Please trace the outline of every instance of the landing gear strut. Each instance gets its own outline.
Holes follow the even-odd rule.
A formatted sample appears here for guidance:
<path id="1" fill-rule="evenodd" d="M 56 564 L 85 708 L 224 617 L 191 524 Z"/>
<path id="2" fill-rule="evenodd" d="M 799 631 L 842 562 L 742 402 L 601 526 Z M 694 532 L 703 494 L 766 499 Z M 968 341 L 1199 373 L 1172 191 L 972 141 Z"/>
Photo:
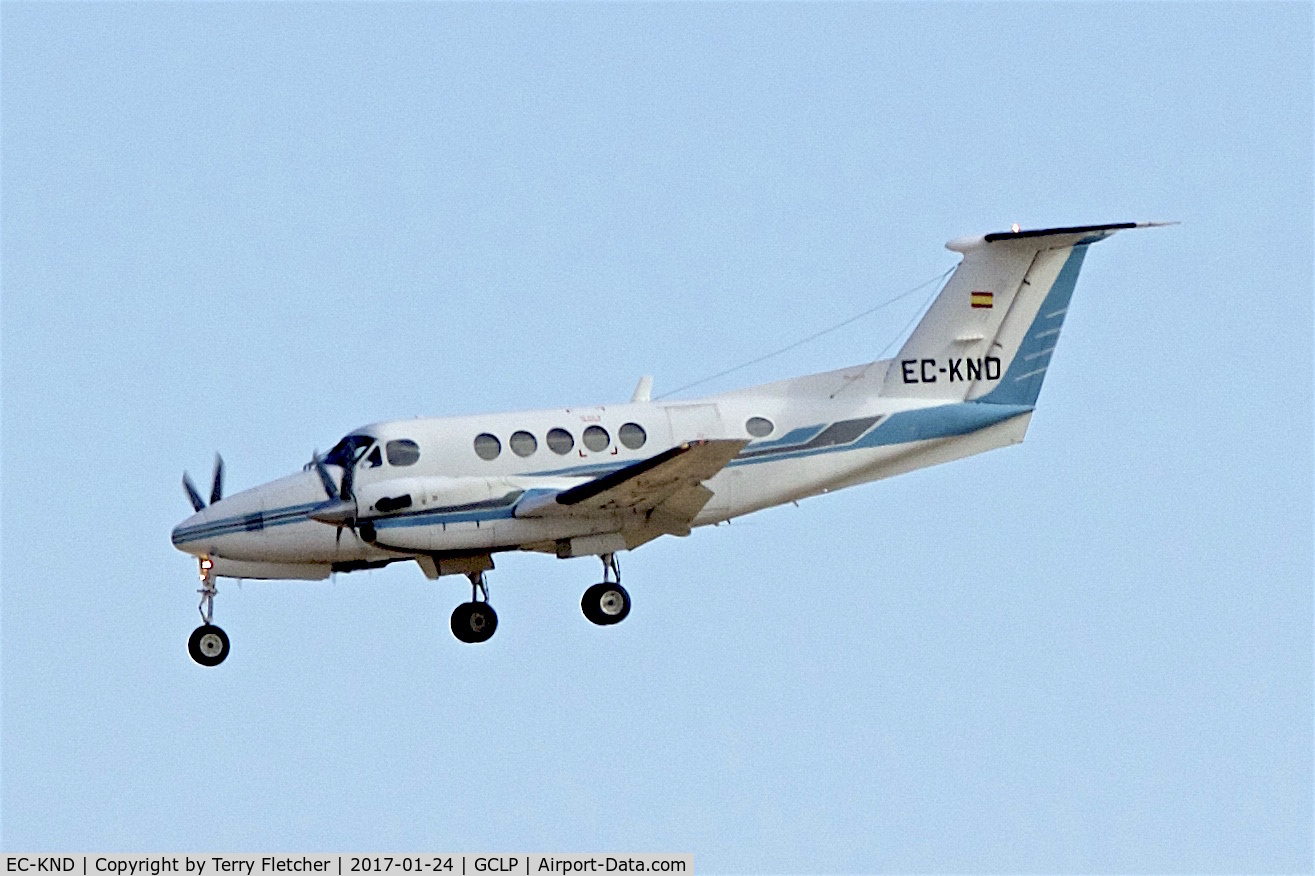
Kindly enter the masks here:
<path id="1" fill-rule="evenodd" d="M 451 618 L 451 630 L 456 638 L 465 643 L 479 643 L 487 641 L 496 631 L 498 621 L 496 613 L 488 602 L 488 588 L 484 573 L 481 571 L 468 573 L 472 588 L 472 598 L 470 602 L 459 605 L 453 612 Z"/>
<path id="2" fill-rule="evenodd" d="M 213 625 L 212 620 L 214 598 L 217 594 L 212 560 L 204 557 L 200 560 L 201 598 L 198 608 L 203 622 L 191 635 L 188 642 L 188 651 L 193 660 L 200 665 L 210 667 L 222 663 L 229 653 L 229 640 L 226 634 L 220 627 Z"/>
<path id="3" fill-rule="evenodd" d="M 620 584 L 619 564 L 614 554 L 605 554 L 600 557 L 604 569 L 603 582 L 593 585 L 586 590 L 581 601 L 582 612 L 588 620 L 597 625 L 611 625 L 619 623 L 628 616 L 631 606 L 631 601 L 627 591 Z"/>

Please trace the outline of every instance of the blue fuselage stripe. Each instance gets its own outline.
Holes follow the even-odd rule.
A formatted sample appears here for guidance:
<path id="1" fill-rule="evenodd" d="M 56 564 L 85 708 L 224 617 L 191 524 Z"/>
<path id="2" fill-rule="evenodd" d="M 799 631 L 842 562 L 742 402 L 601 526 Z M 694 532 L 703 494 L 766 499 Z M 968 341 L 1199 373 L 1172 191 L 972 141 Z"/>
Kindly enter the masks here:
<path id="1" fill-rule="evenodd" d="M 248 519 L 255 516 L 258 512 L 249 512 L 240 515 L 176 530 L 173 535 L 173 543 L 178 544 L 248 530 Z M 307 513 L 322 503 L 316 502 L 287 507 L 260 513 L 261 528 L 267 528 L 295 523 L 307 519 Z"/>

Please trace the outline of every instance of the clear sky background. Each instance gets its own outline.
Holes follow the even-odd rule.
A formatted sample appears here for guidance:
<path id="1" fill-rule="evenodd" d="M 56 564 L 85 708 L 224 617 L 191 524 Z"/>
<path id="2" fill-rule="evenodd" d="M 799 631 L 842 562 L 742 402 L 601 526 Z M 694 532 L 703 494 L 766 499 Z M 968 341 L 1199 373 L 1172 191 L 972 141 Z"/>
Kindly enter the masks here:
<path id="1" fill-rule="evenodd" d="M 598 850 L 690 852 L 704 872 L 1309 872 L 1312 858 L 1312 14 L 1311 4 L 314 5 L 2 5 L 3 73 L 3 847 L 12 850 Z M 197 621 L 195 563 L 169 545 L 169 529 L 191 512 L 178 481 L 184 467 L 204 483 L 216 448 L 227 459 L 230 493 L 295 470 L 354 426 L 381 419 L 626 400 L 642 373 L 662 392 L 791 342 L 939 274 L 957 262 L 944 240 L 998 229 L 1131 220 L 1183 220 L 1177 228 L 1122 233 L 1091 250 L 1026 444 L 649 545 L 622 560 L 635 610 L 619 628 L 592 628 L 578 608 L 597 561 L 500 556 L 491 589 L 502 626 L 487 646 L 460 646 L 447 630 L 465 580 L 428 581 L 411 565 L 312 583 L 222 583 L 216 618 L 233 637 L 232 657 L 216 671 L 193 665 L 184 644 Z M 713 391 L 876 358 L 924 300 L 920 296 L 705 389 Z"/>

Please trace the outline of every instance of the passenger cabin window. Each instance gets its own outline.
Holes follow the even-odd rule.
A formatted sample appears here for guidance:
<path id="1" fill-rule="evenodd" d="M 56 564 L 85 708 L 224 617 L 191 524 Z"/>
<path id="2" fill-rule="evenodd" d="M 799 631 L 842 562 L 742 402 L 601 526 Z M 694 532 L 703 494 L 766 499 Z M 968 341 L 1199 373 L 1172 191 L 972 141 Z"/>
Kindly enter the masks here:
<path id="1" fill-rule="evenodd" d="M 604 450 L 610 445 L 610 434 L 603 428 L 596 425 L 591 425 L 584 430 L 582 440 L 588 449 L 595 452 Z"/>
<path id="2" fill-rule="evenodd" d="M 382 452 L 379 446 L 375 446 L 368 454 L 366 458 L 366 465 L 370 468 L 378 467 L 382 466 L 383 462 Z"/>
<path id="3" fill-rule="evenodd" d="M 626 448 L 634 450 L 643 446 L 646 441 L 646 434 L 644 429 L 636 423 L 625 423 L 619 428 L 618 437 L 620 441 Z"/>
<path id="4" fill-rule="evenodd" d="M 336 465 L 345 468 L 354 464 L 360 457 L 374 442 L 374 438 L 367 435 L 348 435 L 335 445 L 323 459 L 326 464 Z"/>
<path id="5" fill-rule="evenodd" d="M 564 455 L 570 452 L 574 446 L 574 440 L 571 434 L 565 430 L 560 428 L 553 428 L 546 434 L 546 442 L 550 450 L 559 455 Z"/>
<path id="6" fill-rule="evenodd" d="M 751 436 L 759 438 L 769 436 L 774 430 L 774 424 L 766 418 L 756 416 L 748 419 L 745 425 L 746 430 Z"/>
<path id="7" fill-rule="evenodd" d="M 511 436 L 509 440 L 509 445 L 514 454 L 520 457 L 527 457 L 533 454 L 537 449 L 537 440 L 532 434 L 526 431 L 516 431 Z"/>
<path id="8" fill-rule="evenodd" d="M 388 461 L 390 465 L 400 467 L 410 466 L 416 463 L 420 456 L 418 444 L 414 441 L 406 439 L 388 441 L 385 447 Z"/>
<path id="9" fill-rule="evenodd" d="M 482 433 L 475 438 L 473 445 L 476 453 L 481 459 L 488 460 L 492 460 L 498 457 L 501 451 L 501 444 L 498 438 L 492 434 Z"/>

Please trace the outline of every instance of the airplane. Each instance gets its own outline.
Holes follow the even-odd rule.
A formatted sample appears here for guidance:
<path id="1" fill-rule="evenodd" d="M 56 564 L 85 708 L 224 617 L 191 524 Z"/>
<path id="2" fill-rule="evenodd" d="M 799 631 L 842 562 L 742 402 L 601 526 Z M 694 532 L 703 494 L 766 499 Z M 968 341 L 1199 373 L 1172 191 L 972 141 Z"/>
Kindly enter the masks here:
<path id="1" fill-rule="evenodd" d="M 188 653 L 201 666 L 220 665 L 230 653 L 229 638 L 212 620 L 217 578 L 321 580 L 331 575 L 412 560 L 430 580 L 451 575 L 468 577 L 472 596 L 451 614 L 450 630 L 461 643 L 485 643 L 498 628 L 485 577 L 499 552 L 528 550 L 564 558 L 594 556 L 602 562 L 602 581 L 586 588 L 580 604 L 585 618 L 600 627 L 621 623 L 631 611 L 631 596 L 621 584 L 618 555 L 665 535 L 679 536 L 756 511 L 1019 443 L 1027 431 L 1088 247 L 1119 231 L 1174 223 L 1126 223 L 1010 231 L 958 238 L 945 245 L 963 258 L 895 357 L 690 400 L 651 401 L 651 377 L 641 379 L 629 403 L 470 416 L 392 420 L 357 428 L 296 473 L 224 498 L 222 460 L 217 455 L 208 504 L 185 472 L 182 481 L 195 513 L 172 530 L 172 544 L 199 560 L 201 624 L 189 638 Z"/>

